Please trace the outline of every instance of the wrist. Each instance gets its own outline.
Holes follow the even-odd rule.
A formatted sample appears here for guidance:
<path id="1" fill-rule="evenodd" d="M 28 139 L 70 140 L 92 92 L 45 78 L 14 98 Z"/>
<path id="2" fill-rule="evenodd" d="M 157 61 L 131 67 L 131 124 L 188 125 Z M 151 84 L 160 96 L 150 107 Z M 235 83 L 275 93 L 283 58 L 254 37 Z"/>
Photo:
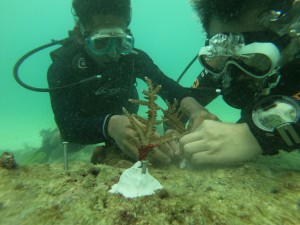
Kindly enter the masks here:
<path id="1" fill-rule="evenodd" d="M 250 141 L 252 139 L 251 143 L 253 144 L 249 145 L 257 152 L 257 156 L 259 154 L 264 154 L 264 151 L 262 146 L 260 142 L 253 133 L 250 128 L 248 124 L 246 123 L 239 123 L 236 125 L 241 126 L 240 135 L 246 135 Z"/>
<path id="2" fill-rule="evenodd" d="M 271 133 L 266 133 L 260 130 L 251 122 L 248 125 L 249 128 L 252 134 L 255 138 L 259 144 L 261 146 L 263 155 L 275 155 L 279 153 L 279 149 L 278 144 L 279 146 L 278 139 Z"/>
<path id="3" fill-rule="evenodd" d="M 108 114 L 105 118 L 103 124 L 103 129 L 102 127 L 103 131 L 102 129 L 103 133 L 103 136 L 108 140 L 112 140 L 112 132 L 111 121 L 113 121 L 112 118 L 116 116 L 114 115 Z"/>

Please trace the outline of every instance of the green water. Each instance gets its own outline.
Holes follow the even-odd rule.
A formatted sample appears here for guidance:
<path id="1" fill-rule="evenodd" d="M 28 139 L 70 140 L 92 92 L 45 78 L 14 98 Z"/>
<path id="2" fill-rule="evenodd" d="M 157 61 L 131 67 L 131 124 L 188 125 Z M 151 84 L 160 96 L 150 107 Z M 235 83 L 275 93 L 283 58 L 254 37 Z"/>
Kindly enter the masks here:
<path id="1" fill-rule="evenodd" d="M 0 28 L 1 32 L 0 41 L 0 140 L 0 150 L 16 150 L 37 147 L 41 144 L 40 130 L 55 127 L 48 94 L 34 92 L 24 89 L 15 82 L 12 73 L 15 62 L 28 51 L 43 44 L 49 43 L 51 39 L 60 39 L 66 37 L 68 30 L 72 29 L 74 25 L 71 13 L 71 0 L 32 0 L 28 1 L 10 0 L 0 6 Z M 203 45 L 205 36 L 200 25 L 187 0 L 132 0 L 133 14 L 131 28 L 136 40 L 136 47 L 142 49 L 148 53 L 163 72 L 172 78 L 176 80 L 181 72 Z M 39 87 L 46 87 L 46 73 L 50 62 L 49 53 L 53 48 L 36 54 L 23 64 L 20 69 L 20 75 L 22 80 L 31 85 Z M 207 107 L 225 121 L 235 121 L 238 117 L 239 112 L 229 107 L 219 99 Z M 201 66 L 196 62 L 181 81 L 183 86 L 190 86 L 201 70 Z M 139 89 L 143 88 L 144 84 L 139 82 Z"/>

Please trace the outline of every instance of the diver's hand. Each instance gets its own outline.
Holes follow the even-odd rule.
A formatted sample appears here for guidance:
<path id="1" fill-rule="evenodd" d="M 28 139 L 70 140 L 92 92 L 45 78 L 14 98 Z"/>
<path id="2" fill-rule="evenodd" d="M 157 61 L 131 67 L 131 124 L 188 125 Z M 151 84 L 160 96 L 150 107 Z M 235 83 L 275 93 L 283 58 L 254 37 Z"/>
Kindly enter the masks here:
<path id="1" fill-rule="evenodd" d="M 219 120 L 218 117 L 211 113 L 195 100 L 195 99 L 191 97 L 187 97 L 183 99 L 180 104 L 180 110 L 189 117 L 189 121 L 190 131 L 194 131 L 197 127 L 199 127 L 201 123 L 205 120 Z"/>
<path id="2" fill-rule="evenodd" d="M 246 123 L 240 124 L 226 123 L 210 120 L 204 120 L 200 126 L 193 132 L 184 136 L 180 140 L 180 146 L 186 159 L 193 165 L 203 165 L 207 164 L 222 165 L 231 165 L 250 160 L 262 153 L 262 149 L 249 129 L 248 125 Z"/>
<path id="3" fill-rule="evenodd" d="M 130 157 L 136 160 L 138 160 L 138 147 L 142 145 L 141 144 L 136 136 L 134 131 L 127 127 L 131 124 L 130 123 L 126 116 L 122 115 L 115 115 L 110 118 L 110 120 L 108 126 L 108 133 L 110 137 L 114 139 L 119 148 L 126 154 Z M 149 156 L 150 160 L 157 161 L 161 163 L 168 163 L 172 160 L 165 153 L 160 150 L 160 148 L 156 147 L 153 151 L 149 153 Z M 154 134 L 158 136 L 160 135 L 158 134 Z"/>
<path id="4" fill-rule="evenodd" d="M 160 151 L 161 151 L 165 154 L 171 159 L 175 159 L 179 158 L 181 152 L 179 146 L 179 142 L 178 140 L 174 140 L 167 143 L 163 144 L 158 147 Z M 171 132 L 172 132 L 174 136 L 180 136 L 178 132 L 177 131 L 172 129 L 169 129 L 164 133 L 167 134 Z"/>

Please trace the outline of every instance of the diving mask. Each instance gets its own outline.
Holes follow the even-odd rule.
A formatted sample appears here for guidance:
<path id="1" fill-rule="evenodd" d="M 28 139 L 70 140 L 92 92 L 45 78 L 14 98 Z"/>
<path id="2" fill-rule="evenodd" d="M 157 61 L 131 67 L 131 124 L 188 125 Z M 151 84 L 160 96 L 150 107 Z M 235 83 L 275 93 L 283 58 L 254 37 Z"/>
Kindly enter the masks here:
<path id="1" fill-rule="evenodd" d="M 134 47 L 134 39 L 132 35 L 126 33 L 123 29 L 119 28 L 115 28 L 111 29 L 104 29 L 87 36 L 85 39 L 86 43 L 88 47 L 94 55 L 98 56 L 107 55 L 112 56 L 125 55 L 131 53 Z"/>
<path id="2" fill-rule="evenodd" d="M 214 75 L 218 76 L 224 73 L 228 68 L 231 65 L 236 67 L 245 73 L 255 78 L 264 78 L 271 75 L 276 73 L 280 56 L 280 51 L 273 43 L 269 42 L 253 42 L 249 44 L 246 44 L 245 35 L 239 34 L 227 33 L 229 34 L 219 33 L 214 36 L 208 40 L 207 46 L 203 47 L 200 51 L 198 56 L 200 62 L 204 68 Z"/>

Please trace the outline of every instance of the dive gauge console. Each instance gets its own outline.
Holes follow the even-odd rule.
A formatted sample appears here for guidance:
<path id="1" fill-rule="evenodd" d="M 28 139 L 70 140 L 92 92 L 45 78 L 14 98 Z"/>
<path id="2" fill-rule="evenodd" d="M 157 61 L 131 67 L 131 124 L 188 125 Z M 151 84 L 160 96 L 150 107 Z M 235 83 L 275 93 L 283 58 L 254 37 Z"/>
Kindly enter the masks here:
<path id="1" fill-rule="evenodd" d="M 274 136 L 282 139 L 286 144 L 288 148 L 296 148 L 300 146 L 300 102 L 290 97 L 278 95 L 269 96 L 258 101 L 254 107 L 252 113 L 252 119 L 255 129 L 261 130 L 257 133 L 265 133 L 266 136 Z"/>

